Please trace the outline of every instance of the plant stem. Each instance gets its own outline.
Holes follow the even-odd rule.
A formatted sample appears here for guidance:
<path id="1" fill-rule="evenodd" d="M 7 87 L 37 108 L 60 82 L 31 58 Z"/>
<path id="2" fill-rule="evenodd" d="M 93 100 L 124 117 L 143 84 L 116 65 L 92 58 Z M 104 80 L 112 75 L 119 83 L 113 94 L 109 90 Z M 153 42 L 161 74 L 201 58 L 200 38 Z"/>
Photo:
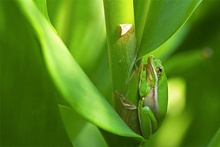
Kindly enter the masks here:
<path id="1" fill-rule="evenodd" d="M 137 109 L 133 110 L 129 110 L 124 107 L 121 101 L 123 99 L 125 99 L 132 103 L 136 107 L 139 99 L 138 96 L 138 83 L 139 71 L 137 67 L 136 69 L 135 62 L 137 54 L 136 41 L 134 22 L 133 0 L 104 0 L 105 16 L 106 22 L 107 38 L 109 57 L 111 75 L 113 92 L 114 104 L 114 108 L 131 129 L 137 133 L 140 133 L 139 124 L 138 120 Z M 120 24 L 127 24 L 123 26 L 132 26 L 123 35 L 124 27 Z"/>

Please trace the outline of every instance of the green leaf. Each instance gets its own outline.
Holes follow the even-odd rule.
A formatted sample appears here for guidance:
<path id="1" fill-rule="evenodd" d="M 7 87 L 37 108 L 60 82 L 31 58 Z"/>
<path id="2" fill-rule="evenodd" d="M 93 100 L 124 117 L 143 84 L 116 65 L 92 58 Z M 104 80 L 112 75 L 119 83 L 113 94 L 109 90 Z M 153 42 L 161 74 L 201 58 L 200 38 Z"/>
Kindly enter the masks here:
<path id="1" fill-rule="evenodd" d="M 87 123 L 87 124 L 80 133 L 74 141 L 74 144 L 73 145 L 77 147 L 107 147 L 107 145 L 103 137 L 100 132 L 100 131 L 97 127 L 90 123 Z M 114 142 L 113 140 L 112 142 Z"/>
<path id="2" fill-rule="evenodd" d="M 216 133 L 209 144 L 208 147 L 216 147 L 220 145 L 220 129 L 219 127 Z"/>
<path id="3" fill-rule="evenodd" d="M 52 17 L 52 21 L 59 35 L 78 63 L 83 69 L 87 73 L 93 73 L 96 68 L 98 63 L 100 63 L 99 60 L 106 48 L 105 43 L 106 45 L 106 39 L 103 4 L 102 0 L 75 0 L 73 1 L 62 1 L 58 4 L 57 1 L 48 1 L 48 6 L 53 5 L 59 5 L 58 14 L 55 18 Z M 52 11 L 49 16 L 53 16 L 55 12 Z"/>
<path id="4" fill-rule="evenodd" d="M 134 0 L 134 7 L 135 23 L 136 32 L 137 42 L 137 48 L 141 47 L 140 46 L 141 40 L 143 34 L 144 26 L 145 28 L 145 23 L 149 8 L 151 0 Z"/>
<path id="5" fill-rule="evenodd" d="M 138 58 L 140 58 L 145 55 L 158 48 L 170 38 L 186 21 L 202 0 L 180 0 L 176 1 L 172 0 L 151 0 L 147 16 L 144 30 L 140 47 L 139 51 Z"/>
<path id="6" fill-rule="evenodd" d="M 176 54 L 170 58 L 165 62 L 164 66 L 166 70 L 166 74 L 169 76 L 173 75 L 177 75 L 186 71 L 188 71 L 200 63 L 203 62 L 211 57 L 212 53 L 213 52 L 211 48 L 205 48 L 203 49 L 197 49 L 184 51 L 180 53 Z M 180 66 L 181 64 L 181 68 L 179 68 Z M 174 69 L 176 70 L 173 70 Z"/>
<path id="7" fill-rule="evenodd" d="M 85 118 L 94 124 L 103 129 L 108 131 L 119 135 L 126 136 L 141 138 L 141 137 L 133 132 L 122 120 L 114 110 L 111 106 L 97 90 L 79 66 L 61 40 L 50 26 L 46 20 L 41 14 L 36 7 L 31 1 L 21 0 L 23 1 L 17 1 L 21 9 L 32 25 L 35 29 L 39 40 L 42 46 L 43 53 L 45 62 L 50 74 L 51 74 L 52 78 L 65 99 L 73 109 L 74 109 Z"/>
<path id="8" fill-rule="evenodd" d="M 44 16 L 45 16 L 48 21 L 49 21 L 49 17 L 47 11 L 47 9 L 46 0 L 32 0 L 34 1 L 36 5 Z"/>
<path id="9" fill-rule="evenodd" d="M 14 1 L 0 1 L 0 8 L 1 12 L 0 50 L 0 106 L 1 127 L 0 136 L 0 146 L 71 146 L 70 140 L 62 122 L 57 104 L 57 97 L 59 97 L 58 93 L 53 83 L 50 78 L 42 60 L 42 55 L 40 51 L 39 44 L 36 40 L 36 35 L 34 35 L 33 30 L 27 23 L 26 19 L 19 10 Z"/>
<path id="10" fill-rule="evenodd" d="M 158 58 L 162 61 L 166 61 L 170 56 L 177 48 L 182 42 L 188 32 L 189 28 L 189 25 L 185 25 L 182 27 L 170 38 L 162 45 L 158 48 L 150 53 L 151 54 Z"/>
<path id="11" fill-rule="evenodd" d="M 75 110 L 63 105 L 60 105 L 59 103 L 59 107 L 63 122 L 65 126 L 65 127 L 70 139 L 72 142 L 73 143 L 78 135 L 79 135 L 79 132 L 83 129 L 87 122 L 84 118 L 79 115 Z"/>
<path id="12" fill-rule="evenodd" d="M 105 50 L 107 49 L 105 28 L 103 4 L 103 0 L 93 0 L 95 1 L 88 0 L 62 1 L 48 1 L 48 9 L 50 18 L 59 36 L 65 44 L 70 51 L 74 58 L 90 79 L 101 93 L 106 97 L 111 104 L 112 102 L 112 95 L 110 91 L 110 76 L 108 60 L 108 52 Z"/>

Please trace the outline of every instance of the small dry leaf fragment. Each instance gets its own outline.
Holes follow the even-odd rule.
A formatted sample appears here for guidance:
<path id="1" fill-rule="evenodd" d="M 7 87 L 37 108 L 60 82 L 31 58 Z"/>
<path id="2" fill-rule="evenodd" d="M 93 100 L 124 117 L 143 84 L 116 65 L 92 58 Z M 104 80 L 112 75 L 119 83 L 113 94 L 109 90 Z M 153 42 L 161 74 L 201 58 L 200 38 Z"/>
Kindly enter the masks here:
<path id="1" fill-rule="evenodd" d="M 120 24 L 121 32 L 121 36 L 123 36 L 125 34 L 131 29 L 132 25 L 133 24 Z"/>

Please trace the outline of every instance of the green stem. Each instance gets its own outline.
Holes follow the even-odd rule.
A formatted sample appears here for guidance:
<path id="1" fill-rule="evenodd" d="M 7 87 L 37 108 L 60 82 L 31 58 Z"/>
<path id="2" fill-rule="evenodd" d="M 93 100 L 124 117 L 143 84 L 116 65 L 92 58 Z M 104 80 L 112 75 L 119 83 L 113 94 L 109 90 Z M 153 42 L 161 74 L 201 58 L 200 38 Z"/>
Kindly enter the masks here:
<path id="1" fill-rule="evenodd" d="M 131 129 L 137 133 L 140 133 L 137 110 L 129 110 L 124 107 L 119 99 L 126 99 L 132 103 L 137 106 L 138 100 L 138 76 L 139 70 L 134 66 L 137 54 L 136 41 L 134 22 L 133 0 L 104 0 L 105 16 L 106 21 L 107 39 L 109 56 L 110 68 L 112 83 L 114 103 L 114 108 Z M 129 24 L 133 26 L 126 32 L 128 33 L 122 34 L 123 29 L 119 24 Z"/>

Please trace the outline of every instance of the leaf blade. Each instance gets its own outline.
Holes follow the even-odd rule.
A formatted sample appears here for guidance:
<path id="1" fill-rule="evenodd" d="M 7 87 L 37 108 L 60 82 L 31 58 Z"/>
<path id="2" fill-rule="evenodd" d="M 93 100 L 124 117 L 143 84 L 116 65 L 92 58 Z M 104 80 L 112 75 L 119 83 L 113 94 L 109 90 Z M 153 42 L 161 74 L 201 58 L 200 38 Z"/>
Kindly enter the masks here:
<path id="1" fill-rule="evenodd" d="M 179 1 L 175 1 L 169 0 L 165 1 L 159 0 L 161 1 L 151 1 L 149 8 L 148 14 L 142 39 L 138 57 L 140 58 L 145 55 L 156 49 L 169 39 L 188 19 L 196 8 L 200 3 L 202 0 L 185 1 L 183 0 Z"/>
<path id="2" fill-rule="evenodd" d="M 110 132 L 120 135 L 125 136 L 141 138 L 141 137 L 133 132 L 122 120 L 106 100 L 105 100 L 79 66 L 70 53 L 61 40 L 50 26 L 46 20 L 39 12 L 36 8 L 31 1 L 18 1 L 24 13 L 33 25 L 35 29 L 41 44 L 43 48 L 44 57 L 49 71 L 54 81 L 63 95 L 65 99 L 70 105 L 74 109 L 85 118 L 99 127 Z M 31 9 L 31 11 L 28 10 Z"/>

